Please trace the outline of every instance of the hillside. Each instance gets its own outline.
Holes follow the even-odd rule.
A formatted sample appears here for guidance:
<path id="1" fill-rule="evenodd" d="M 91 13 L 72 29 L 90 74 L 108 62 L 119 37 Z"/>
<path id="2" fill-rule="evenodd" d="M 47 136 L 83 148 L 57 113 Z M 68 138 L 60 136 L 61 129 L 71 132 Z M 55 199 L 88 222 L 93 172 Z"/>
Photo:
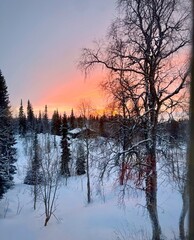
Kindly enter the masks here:
<path id="1" fill-rule="evenodd" d="M 129 192 L 129 196 L 125 200 L 125 207 L 120 204 L 120 193 L 121 189 L 115 181 L 114 174 L 103 182 L 103 186 L 97 183 L 97 171 L 95 166 L 91 168 L 92 192 L 92 203 L 88 205 L 86 198 L 86 175 L 68 177 L 67 184 L 63 178 L 57 193 L 56 206 L 56 210 L 48 223 L 48 226 L 44 227 L 44 206 L 40 199 L 34 212 L 33 207 L 32 186 L 23 184 L 28 164 L 29 155 L 25 153 L 26 141 L 17 137 L 17 173 L 15 176 L 15 185 L 13 189 L 8 191 L 0 203 L 0 224 L 1 240 L 13 240 L 17 239 L 24 240 L 52 240 L 56 239 L 61 240 L 89 240 L 136 239 L 147 239 L 145 235 L 149 235 L 150 225 L 146 210 L 143 206 L 144 202 L 144 195 L 139 193 Z M 163 231 L 168 239 L 173 239 L 173 234 L 178 232 L 178 222 L 181 206 L 181 202 L 180 195 L 168 184 L 160 178 L 159 182 L 161 182 L 159 190 L 159 214 Z M 76 145 L 76 140 L 72 140 L 72 145 Z M 95 150 L 93 150 L 93 156 L 95 156 Z"/>

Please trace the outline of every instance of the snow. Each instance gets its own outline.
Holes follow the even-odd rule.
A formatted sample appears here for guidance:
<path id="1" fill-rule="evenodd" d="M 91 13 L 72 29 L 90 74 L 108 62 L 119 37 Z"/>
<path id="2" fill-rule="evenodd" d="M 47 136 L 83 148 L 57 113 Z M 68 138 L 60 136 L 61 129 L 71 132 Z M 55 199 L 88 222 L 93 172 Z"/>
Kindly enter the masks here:
<path id="1" fill-rule="evenodd" d="M 113 179 L 105 181 L 103 187 L 99 185 L 95 185 L 95 169 L 91 174 L 92 178 L 92 203 L 88 205 L 86 198 L 86 180 L 85 176 L 75 176 L 68 178 L 66 186 L 65 180 L 61 182 L 57 197 L 55 214 L 56 218 L 53 215 L 45 228 L 44 225 L 44 209 L 43 204 L 39 201 L 36 211 L 33 210 L 33 198 L 31 194 L 31 186 L 22 184 L 27 170 L 30 152 L 26 153 L 29 142 L 18 138 L 17 145 L 16 144 L 18 160 L 17 165 L 18 170 L 15 176 L 15 184 L 14 188 L 8 191 L 0 202 L 0 240 L 43 240 L 65 240 L 105 240 L 120 239 L 116 237 L 122 234 L 129 237 L 127 239 L 138 239 L 139 230 L 144 230 L 149 233 L 151 229 L 149 218 L 144 206 L 144 193 L 136 195 L 131 192 L 125 202 L 125 207 L 119 204 L 119 194 L 121 189 L 113 183 Z M 173 239 L 173 233 L 178 234 L 178 220 L 181 209 L 181 198 L 177 191 L 173 191 L 171 185 L 161 183 L 159 187 L 158 196 L 159 216 L 163 232 L 168 239 Z"/>
<path id="2" fill-rule="evenodd" d="M 76 128 L 69 131 L 70 134 L 75 134 L 79 133 L 87 128 Z"/>

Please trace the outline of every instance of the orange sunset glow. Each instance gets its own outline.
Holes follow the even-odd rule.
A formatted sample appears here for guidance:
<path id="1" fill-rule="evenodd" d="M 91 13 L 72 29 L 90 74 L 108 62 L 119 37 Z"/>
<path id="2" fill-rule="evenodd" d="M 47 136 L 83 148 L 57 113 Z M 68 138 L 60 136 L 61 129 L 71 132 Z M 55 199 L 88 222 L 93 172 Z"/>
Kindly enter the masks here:
<path id="1" fill-rule="evenodd" d="M 68 114 L 70 114 L 72 108 L 74 109 L 75 113 L 79 114 L 77 107 L 82 100 L 87 100 L 91 103 L 92 107 L 98 111 L 105 108 L 106 102 L 106 98 L 105 94 L 101 89 L 99 85 L 104 78 L 103 72 L 97 72 L 92 74 L 86 78 L 82 74 L 75 76 L 69 81 L 64 82 L 58 86 L 49 86 L 46 91 L 43 92 L 41 98 L 34 107 L 35 112 L 38 113 L 39 110 L 43 110 L 45 105 L 47 105 L 50 117 L 54 110 L 57 110 L 62 113 L 65 111 Z"/>
<path id="2" fill-rule="evenodd" d="M 79 103 L 83 100 L 89 101 L 96 112 L 102 114 L 107 107 L 107 97 L 104 91 L 101 89 L 100 84 L 103 80 L 107 78 L 107 72 L 99 68 L 93 71 L 87 76 L 74 66 L 73 65 L 74 73 L 66 75 L 62 67 L 65 59 L 61 58 L 58 62 L 61 67 L 57 73 L 52 67 L 50 70 L 51 75 L 48 75 L 45 69 L 38 69 L 36 73 L 33 74 L 34 79 L 41 79 L 41 82 L 35 82 L 37 85 L 37 87 L 42 87 L 43 91 L 38 93 L 41 95 L 38 101 L 33 104 L 34 110 L 37 115 L 39 111 L 44 111 L 44 106 L 47 105 L 48 109 L 49 117 L 51 117 L 53 112 L 57 110 L 61 113 L 65 112 L 70 115 L 71 110 L 74 109 L 75 114 L 79 115 L 79 111 L 78 107 Z M 170 65 L 170 69 L 172 69 L 172 66 L 177 67 L 177 65 L 183 65 L 183 63 L 186 63 L 186 59 L 189 59 L 188 54 L 184 52 L 173 57 L 173 61 Z M 47 87 L 45 90 L 43 85 L 47 83 Z M 171 85 L 171 90 L 173 87 Z"/>
<path id="3" fill-rule="evenodd" d="M 194 9 L 190 0 L 92 0 L 0 0 L 0 125 L 0 223 L 2 227 L 0 231 L 0 240 L 56 240 L 165 240 L 169 239 L 194 240 L 194 178 L 194 131 L 193 72 L 192 65 L 194 60 L 192 53 L 194 33 L 192 25 Z"/>
<path id="4" fill-rule="evenodd" d="M 110 0 L 97 2 L 95 8 L 92 3 L 87 2 L 87 8 L 83 8 L 81 12 L 79 7 L 69 3 L 65 5 L 61 0 L 59 5 L 52 4 L 44 5 L 38 1 L 34 4 L 28 5 L 24 0 L 20 0 L 22 9 L 21 10 L 15 2 L 12 11 L 5 3 L 4 9 L 12 12 L 13 18 L 7 18 L 8 14 L 3 17 L 8 21 L 6 27 L 2 24 L 2 35 L 0 47 L 3 55 L 1 66 L 3 72 L 6 77 L 10 96 L 10 100 L 14 115 L 17 115 L 21 99 L 25 108 L 28 100 L 29 99 L 34 109 L 35 114 L 44 110 L 44 106 L 47 105 L 49 116 L 57 109 L 61 114 L 65 111 L 68 115 L 72 108 L 77 112 L 77 106 L 82 99 L 86 99 L 90 101 L 93 106 L 98 112 L 102 112 L 107 104 L 107 98 L 103 92 L 99 87 L 100 82 L 106 77 L 106 72 L 99 68 L 91 73 L 86 79 L 84 75 L 77 67 L 83 47 L 93 48 L 93 41 L 106 36 L 108 27 L 112 21 L 115 10 L 114 3 Z M 176 57 L 176 64 L 184 59 L 183 54 Z M 10 40 L 15 38 L 15 44 Z"/>

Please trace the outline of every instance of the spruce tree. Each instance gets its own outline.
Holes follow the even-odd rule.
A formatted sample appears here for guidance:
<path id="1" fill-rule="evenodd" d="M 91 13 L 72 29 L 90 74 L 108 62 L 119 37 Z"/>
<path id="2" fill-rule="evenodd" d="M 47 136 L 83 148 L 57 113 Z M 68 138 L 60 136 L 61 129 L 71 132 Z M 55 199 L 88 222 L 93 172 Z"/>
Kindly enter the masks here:
<path id="1" fill-rule="evenodd" d="M 13 174 L 15 173 L 16 169 L 14 165 L 16 158 L 15 160 L 16 149 L 14 148 L 15 140 L 13 133 L 12 123 L 12 119 L 9 102 L 9 98 L 6 83 L 1 71 L 0 72 L 0 198 L 2 198 L 4 193 L 13 185 Z"/>
<path id="2" fill-rule="evenodd" d="M 37 121 L 37 133 L 43 133 L 43 124 L 41 111 L 39 111 L 39 115 Z"/>
<path id="3" fill-rule="evenodd" d="M 21 101 L 21 102 L 19 110 L 19 133 L 21 137 L 24 137 L 26 133 L 27 128 L 26 123 L 26 117 L 24 112 L 22 100 Z"/>
<path id="4" fill-rule="evenodd" d="M 79 128 L 83 128 L 84 126 L 84 120 L 82 116 L 80 115 L 77 119 L 77 127 Z"/>
<path id="5" fill-rule="evenodd" d="M 81 175 L 86 173 L 85 168 L 86 163 L 85 156 L 85 152 L 83 144 L 79 143 L 77 148 L 77 152 L 76 167 L 76 171 L 77 175 Z"/>
<path id="6" fill-rule="evenodd" d="M 49 123 L 48 116 L 48 112 L 47 105 L 45 105 L 45 108 L 43 118 L 43 133 L 49 133 L 50 132 Z"/>
<path id="7" fill-rule="evenodd" d="M 33 147 L 33 153 L 31 157 L 32 157 L 27 174 L 24 180 L 24 183 L 27 184 L 32 185 L 36 185 L 40 183 L 41 181 L 40 168 L 41 164 L 40 149 L 38 141 L 38 137 L 37 132 L 36 130 L 34 134 Z"/>
<path id="8" fill-rule="evenodd" d="M 75 118 L 74 113 L 72 108 L 70 118 L 69 117 L 70 124 L 70 129 L 74 129 L 75 127 Z"/>
<path id="9" fill-rule="evenodd" d="M 61 118 L 58 112 L 58 109 L 56 112 L 55 110 L 52 117 L 51 126 L 51 130 L 52 134 L 60 136 L 61 134 Z"/>
<path id="10" fill-rule="evenodd" d="M 62 150 L 61 161 L 61 174 L 66 177 L 70 176 L 69 164 L 70 158 L 70 152 L 68 140 L 68 135 L 67 137 L 68 131 L 68 127 L 66 114 L 64 113 L 62 120 L 62 127 L 61 132 L 62 130 L 61 146 Z"/>
<path id="11" fill-rule="evenodd" d="M 35 119 L 34 115 L 33 108 L 29 100 L 28 99 L 27 106 L 27 129 L 29 132 L 33 132 L 34 131 L 35 123 Z"/>
<path id="12" fill-rule="evenodd" d="M 99 134 L 104 137 L 106 136 L 105 131 L 105 124 L 106 118 L 105 113 L 104 115 L 100 117 L 99 124 Z"/>

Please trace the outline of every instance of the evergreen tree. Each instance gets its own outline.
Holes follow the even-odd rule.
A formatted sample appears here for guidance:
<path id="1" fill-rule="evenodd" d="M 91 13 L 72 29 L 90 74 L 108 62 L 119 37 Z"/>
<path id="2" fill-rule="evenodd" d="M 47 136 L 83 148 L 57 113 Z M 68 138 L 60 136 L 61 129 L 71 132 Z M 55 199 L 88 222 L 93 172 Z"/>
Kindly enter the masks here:
<path id="1" fill-rule="evenodd" d="M 13 133 L 12 123 L 12 119 L 9 102 L 9 98 L 6 83 L 1 71 L 0 72 L 0 197 L 1 199 L 3 195 L 13 184 L 13 174 L 15 174 L 16 168 L 13 164 L 14 164 L 16 160 L 15 157 L 16 150 L 14 147 L 15 141 Z"/>
<path id="2" fill-rule="evenodd" d="M 70 124 L 70 129 L 74 129 L 75 127 L 75 118 L 74 113 L 72 108 L 70 118 L 69 117 Z"/>
<path id="3" fill-rule="evenodd" d="M 80 115 L 77 119 L 77 127 L 79 128 L 83 128 L 84 124 L 84 118 L 81 116 Z"/>
<path id="4" fill-rule="evenodd" d="M 55 110 L 52 117 L 51 126 L 51 130 L 52 134 L 60 136 L 61 134 L 61 118 L 58 112 L 58 109 L 56 112 Z"/>
<path id="5" fill-rule="evenodd" d="M 67 177 L 70 176 L 69 164 L 70 158 L 70 152 L 68 140 L 68 135 L 67 137 L 68 131 L 68 127 L 66 114 L 64 113 L 62 120 L 62 130 L 61 128 L 62 133 L 61 146 L 62 150 L 61 161 L 61 174 Z"/>
<path id="6" fill-rule="evenodd" d="M 50 132 L 49 123 L 48 116 L 48 112 L 47 105 L 45 105 L 45 108 L 43 118 L 43 133 L 49 133 Z"/>
<path id="7" fill-rule="evenodd" d="M 26 118 L 23 107 L 22 100 L 21 101 L 21 102 L 19 110 L 19 132 L 20 136 L 24 137 L 26 133 L 27 128 L 26 123 L 27 125 L 26 120 Z"/>
<path id="8" fill-rule="evenodd" d="M 171 144 L 175 144 L 177 142 L 179 135 L 179 127 L 180 129 L 179 125 L 179 122 L 173 119 L 171 119 L 168 124 L 168 129 L 167 129 L 169 133 L 169 140 Z"/>
<path id="9" fill-rule="evenodd" d="M 76 171 L 77 175 L 81 175 L 86 173 L 85 168 L 86 161 L 85 158 L 85 154 L 84 147 L 80 142 L 78 145 L 77 152 L 76 167 Z"/>
<path id="10" fill-rule="evenodd" d="M 43 124 L 41 111 L 39 111 L 39 115 L 37 121 L 37 133 L 43 133 Z"/>
<path id="11" fill-rule="evenodd" d="M 106 136 L 105 129 L 106 116 L 104 113 L 104 115 L 100 117 L 99 124 L 99 132 L 101 136 L 105 137 Z"/>
<path id="12" fill-rule="evenodd" d="M 28 99 L 27 106 L 27 128 L 29 132 L 32 132 L 34 130 L 35 124 L 35 119 L 34 115 L 33 108 L 29 100 Z"/>
<path id="13" fill-rule="evenodd" d="M 34 136 L 33 147 L 33 151 L 32 158 L 30 163 L 29 170 L 28 169 L 27 174 L 24 180 L 24 183 L 27 184 L 32 185 L 36 185 L 41 182 L 40 169 L 41 163 L 40 150 L 38 140 L 37 131 L 35 131 Z"/>

